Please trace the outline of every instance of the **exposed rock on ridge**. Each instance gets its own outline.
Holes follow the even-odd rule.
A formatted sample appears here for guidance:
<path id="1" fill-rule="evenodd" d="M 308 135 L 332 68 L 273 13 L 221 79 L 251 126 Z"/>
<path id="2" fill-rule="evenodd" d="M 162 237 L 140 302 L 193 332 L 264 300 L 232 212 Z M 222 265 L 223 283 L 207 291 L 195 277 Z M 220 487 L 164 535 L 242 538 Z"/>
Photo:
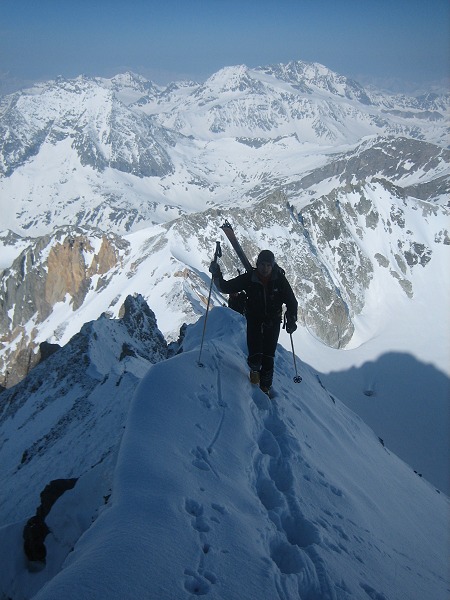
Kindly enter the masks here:
<path id="1" fill-rule="evenodd" d="M 4 390 L 0 396 L 0 423 L 2 427 L 0 473 L 0 486 L 7 480 L 9 494 L 0 498 L 0 524 L 28 518 L 36 509 L 35 495 L 16 496 L 15 490 L 29 488 L 38 494 L 51 479 L 81 476 L 116 451 L 120 441 L 128 408 L 134 389 L 150 365 L 167 358 L 168 350 L 167 343 L 157 327 L 156 318 L 141 295 L 126 297 L 122 310 L 123 318 L 112 320 L 103 315 L 95 321 L 87 323 L 70 341 L 29 372 L 25 378 L 12 388 Z M 92 425 L 100 418 L 104 423 L 105 438 L 92 437 Z M 75 453 L 77 462 L 73 462 L 71 447 L 85 445 L 85 451 Z M 35 479 L 29 481 L 30 472 L 36 473 Z M 7 433 L 12 431 L 17 432 L 18 427 L 21 435 Z M 41 463 L 41 469 L 36 469 L 35 462 Z M 26 403 L 28 410 L 21 410 Z M 113 412 L 110 405 L 116 403 Z"/>
<path id="2" fill-rule="evenodd" d="M 20 335 L 21 341 L 12 353 L 4 352 L 3 361 L 10 365 L 7 386 L 15 385 L 39 360 L 39 355 L 35 353 L 36 346 L 33 329 L 50 315 L 56 303 L 69 301 L 74 311 L 82 305 L 89 290 L 98 290 L 107 283 L 103 276 L 120 263 L 120 256 L 126 248 L 126 244 L 116 236 L 92 232 L 89 235 L 81 229 L 63 228 L 50 235 L 35 239 L 2 275 L 2 285 L 0 289 L 0 325 L 1 343 L 7 348 L 10 341 Z M 31 321 L 34 327 L 25 332 L 24 324 Z"/>

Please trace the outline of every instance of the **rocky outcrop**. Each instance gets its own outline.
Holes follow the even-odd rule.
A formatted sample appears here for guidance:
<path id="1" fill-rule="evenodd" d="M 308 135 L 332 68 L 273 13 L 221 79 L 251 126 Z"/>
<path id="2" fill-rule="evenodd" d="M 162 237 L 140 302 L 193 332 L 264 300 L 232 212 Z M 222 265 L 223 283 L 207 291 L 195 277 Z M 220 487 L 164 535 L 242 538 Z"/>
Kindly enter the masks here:
<path id="1" fill-rule="evenodd" d="M 77 478 L 52 480 L 44 489 L 40 495 L 41 503 L 37 509 L 35 515 L 28 520 L 23 530 L 24 552 L 28 560 L 32 562 L 37 562 L 45 564 L 47 552 L 45 544 L 45 539 L 50 531 L 45 521 L 45 519 L 50 512 L 54 504 L 64 492 L 73 488 L 77 482 Z"/>
<path id="2" fill-rule="evenodd" d="M 44 294 L 45 302 L 51 307 L 58 302 L 64 301 L 68 293 L 70 297 L 75 311 L 81 305 L 89 288 L 94 275 L 102 275 L 117 265 L 118 260 L 117 251 L 110 240 L 104 234 L 101 239 L 101 245 L 99 251 L 95 253 L 90 239 L 85 235 L 66 236 L 62 242 L 51 247 L 47 261 L 47 276 L 45 282 Z M 85 257 L 93 253 L 93 257 L 89 265 Z"/>
<path id="3" fill-rule="evenodd" d="M 51 307 L 55 304 L 64 300 L 67 293 L 72 299 L 74 308 L 79 307 L 83 300 L 89 285 L 89 279 L 83 253 L 84 246 L 87 245 L 87 250 L 92 250 L 88 241 L 84 237 L 79 236 L 75 237 L 69 237 L 64 240 L 62 244 L 58 243 L 50 249 L 47 261 L 47 275 L 45 283 L 44 296 L 46 303 Z"/>
<path id="4" fill-rule="evenodd" d="M 59 350 L 60 350 L 61 346 L 58 344 L 52 344 L 46 341 L 39 344 L 39 348 L 40 362 L 42 362 L 48 358 L 50 356 Z"/>
<path id="5" fill-rule="evenodd" d="M 89 232 L 78 228 L 60 228 L 51 236 L 44 236 L 31 241 L 29 245 L 2 275 L 0 291 L 0 342 L 6 349 L 0 361 L 0 365 L 4 374 L 4 385 L 9 387 L 22 379 L 32 367 L 39 362 L 40 356 L 35 339 L 37 326 L 50 316 L 57 302 L 68 302 L 74 311 L 82 305 L 89 290 L 101 287 L 105 282 L 103 278 L 107 273 L 120 264 L 121 256 L 128 246 L 123 239 L 96 231 Z M 17 338 L 14 350 L 8 353 L 9 343 Z"/>
<path id="6" fill-rule="evenodd" d="M 3 391 L 0 396 L 0 426 L 4 434 L 0 446 L 0 488 L 9 490 L 7 494 L 0 494 L 0 524 L 26 522 L 36 511 L 37 499 L 50 480 L 87 476 L 88 482 L 99 481 L 93 488 L 106 491 L 110 486 L 118 450 L 129 410 L 129 405 L 135 389 L 150 366 L 166 359 L 168 355 L 167 343 L 158 329 L 155 316 L 141 295 L 126 297 L 120 319 L 109 319 L 104 315 L 88 323 L 61 348 L 49 356 L 16 385 Z M 60 488 L 55 484 L 41 495 L 41 505 L 27 528 L 28 557 L 44 557 L 42 543 L 46 532 L 44 519 L 51 528 L 52 519 L 46 519 L 53 494 Z M 101 423 L 101 432 L 94 434 L 95 423 Z M 18 435 L 8 435 L 12 431 Z"/>

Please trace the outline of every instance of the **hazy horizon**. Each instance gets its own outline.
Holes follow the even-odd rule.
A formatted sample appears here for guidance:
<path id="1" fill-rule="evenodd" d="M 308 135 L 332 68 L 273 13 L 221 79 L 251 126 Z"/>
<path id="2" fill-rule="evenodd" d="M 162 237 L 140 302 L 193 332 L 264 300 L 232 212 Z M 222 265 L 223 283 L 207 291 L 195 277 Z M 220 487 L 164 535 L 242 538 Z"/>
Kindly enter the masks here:
<path id="1" fill-rule="evenodd" d="M 94 3 L 87 0 L 58 2 L 54 0 L 3 0 L 0 4 L 0 92 L 6 93 L 38 81 L 53 79 L 59 76 L 70 78 L 80 75 L 110 77 L 121 72 L 133 71 L 162 85 L 184 79 L 203 81 L 222 67 L 241 64 L 253 67 L 299 60 L 321 63 L 334 71 L 363 83 L 395 91 L 412 91 L 447 85 L 450 68 L 450 6 L 446 0 L 432 0 L 426 4 L 419 0 L 370 1 L 351 0 L 341 3 L 325 0 L 313 3 L 308 0 L 261 0 L 257 3 L 249 0 L 192 0 L 188 3 L 177 0 L 158 1 L 132 0 L 126 3 L 115 0 L 98 0 Z"/>

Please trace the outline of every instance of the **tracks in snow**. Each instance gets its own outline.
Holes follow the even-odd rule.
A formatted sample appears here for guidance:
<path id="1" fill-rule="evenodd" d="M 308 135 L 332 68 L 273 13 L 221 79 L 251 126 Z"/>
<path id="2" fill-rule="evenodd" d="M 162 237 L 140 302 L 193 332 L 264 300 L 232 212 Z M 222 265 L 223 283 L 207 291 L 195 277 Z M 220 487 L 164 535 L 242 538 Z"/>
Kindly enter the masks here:
<path id="1" fill-rule="evenodd" d="M 301 450 L 298 440 L 289 431 L 288 426 L 280 413 L 277 403 L 269 400 L 258 388 L 253 393 L 253 399 L 258 411 L 255 415 L 257 430 L 257 450 L 253 462 L 256 494 L 267 516 L 269 533 L 266 543 L 270 557 L 276 567 L 276 586 L 280 600 L 289 600 L 295 597 L 306 597 L 312 600 L 334 600 L 336 596 L 333 585 L 326 573 L 325 566 L 315 548 L 321 541 L 320 532 L 316 525 L 307 519 L 302 512 L 299 499 L 299 492 L 292 465 L 301 459 Z"/>

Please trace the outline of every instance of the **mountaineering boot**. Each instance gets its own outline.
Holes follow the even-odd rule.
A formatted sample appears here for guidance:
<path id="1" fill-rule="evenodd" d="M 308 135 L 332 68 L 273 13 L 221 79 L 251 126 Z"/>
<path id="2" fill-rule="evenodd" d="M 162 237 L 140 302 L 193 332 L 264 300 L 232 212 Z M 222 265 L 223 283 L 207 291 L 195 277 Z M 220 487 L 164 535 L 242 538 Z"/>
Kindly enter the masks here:
<path id="1" fill-rule="evenodd" d="M 262 390 L 266 395 L 270 397 L 271 386 L 268 387 L 263 385 L 260 385 L 261 392 Z"/>
<path id="2" fill-rule="evenodd" d="M 250 379 L 251 383 L 256 385 L 260 383 L 260 375 L 259 371 L 253 370 L 251 370 L 250 373 Z"/>

